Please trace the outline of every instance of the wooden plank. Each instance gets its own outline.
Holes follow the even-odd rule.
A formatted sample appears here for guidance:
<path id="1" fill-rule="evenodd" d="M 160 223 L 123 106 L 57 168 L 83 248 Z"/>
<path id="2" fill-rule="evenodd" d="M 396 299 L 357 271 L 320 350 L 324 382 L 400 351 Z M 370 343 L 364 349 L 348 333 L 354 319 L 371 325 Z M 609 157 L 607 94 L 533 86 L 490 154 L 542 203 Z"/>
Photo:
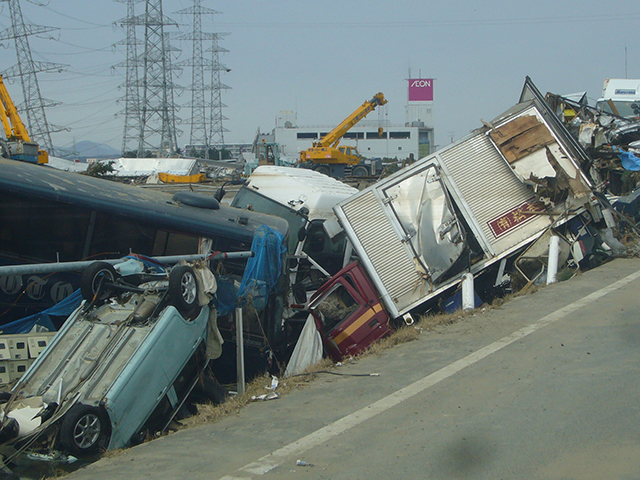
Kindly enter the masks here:
<path id="1" fill-rule="evenodd" d="M 493 140 L 499 145 L 508 142 L 511 138 L 524 132 L 541 124 L 535 116 L 523 116 L 517 118 L 510 122 L 498 128 L 493 130 L 490 134 Z"/>
<path id="2" fill-rule="evenodd" d="M 524 116 L 516 119 L 490 132 L 490 136 L 494 140 L 509 163 L 513 163 L 519 159 L 545 147 L 555 141 L 547 127 L 534 116 Z"/>

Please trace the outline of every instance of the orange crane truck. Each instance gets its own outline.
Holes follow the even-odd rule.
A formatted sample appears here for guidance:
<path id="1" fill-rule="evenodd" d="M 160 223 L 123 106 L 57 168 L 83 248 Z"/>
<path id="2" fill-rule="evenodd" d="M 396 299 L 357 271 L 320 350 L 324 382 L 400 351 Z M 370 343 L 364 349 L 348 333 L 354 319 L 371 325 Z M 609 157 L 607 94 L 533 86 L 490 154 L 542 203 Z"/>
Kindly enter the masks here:
<path id="1" fill-rule="evenodd" d="M 346 177 L 350 172 L 352 176 L 363 176 L 374 175 L 373 168 L 370 163 L 365 163 L 355 146 L 339 145 L 340 140 L 350 129 L 378 106 L 385 105 L 387 101 L 381 91 L 370 100 L 366 101 L 332 130 L 309 148 L 300 152 L 300 163 L 319 172 L 334 177 Z"/>
<path id="2" fill-rule="evenodd" d="M 48 152 L 39 148 L 37 143 L 32 142 L 26 128 L 23 123 L 4 83 L 2 76 L 0 74 L 0 119 L 2 122 L 6 136 L 6 140 L 0 140 L 0 156 L 7 158 L 41 164 L 48 163 Z"/>

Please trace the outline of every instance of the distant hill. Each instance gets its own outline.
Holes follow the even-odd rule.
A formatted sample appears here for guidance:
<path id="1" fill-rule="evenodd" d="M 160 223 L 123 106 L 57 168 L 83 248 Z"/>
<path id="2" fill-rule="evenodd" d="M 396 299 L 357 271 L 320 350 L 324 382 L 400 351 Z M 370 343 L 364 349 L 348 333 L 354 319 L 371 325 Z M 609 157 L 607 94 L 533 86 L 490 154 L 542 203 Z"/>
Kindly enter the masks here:
<path id="1" fill-rule="evenodd" d="M 121 155 L 120 151 L 107 145 L 89 141 L 83 141 L 76 143 L 72 148 L 60 148 L 56 147 L 56 155 L 65 158 L 81 159 L 106 157 L 119 158 Z"/>

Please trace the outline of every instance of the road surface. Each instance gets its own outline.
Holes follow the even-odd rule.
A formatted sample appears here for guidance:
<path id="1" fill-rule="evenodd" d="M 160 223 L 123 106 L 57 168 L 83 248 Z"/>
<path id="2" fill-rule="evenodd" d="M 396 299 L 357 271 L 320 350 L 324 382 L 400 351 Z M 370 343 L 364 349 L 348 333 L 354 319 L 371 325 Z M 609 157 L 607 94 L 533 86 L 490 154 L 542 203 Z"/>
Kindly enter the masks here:
<path id="1" fill-rule="evenodd" d="M 346 374 L 380 373 L 380 376 L 336 376 L 323 374 L 309 386 L 272 401 L 251 404 L 240 413 L 219 422 L 179 432 L 128 450 L 115 458 L 105 458 L 68 476 L 72 480 L 143 479 L 380 479 L 640 479 L 640 289 L 640 259 L 618 259 L 565 282 L 543 288 L 535 294 L 519 297 L 496 309 L 480 310 L 456 323 L 421 334 L 417 340 L 337 369 Z M 310 465 L 297 465 L 298 459 Z"/>

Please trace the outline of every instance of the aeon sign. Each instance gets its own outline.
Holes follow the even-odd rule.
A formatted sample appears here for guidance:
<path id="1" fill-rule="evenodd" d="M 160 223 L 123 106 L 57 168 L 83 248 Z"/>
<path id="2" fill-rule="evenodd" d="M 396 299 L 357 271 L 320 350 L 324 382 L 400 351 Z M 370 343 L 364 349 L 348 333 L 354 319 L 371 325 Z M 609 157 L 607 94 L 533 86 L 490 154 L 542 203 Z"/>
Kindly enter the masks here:
<path id="1" fill-rule="evenodd" d="M 411 101 L 433 101 L 433 79 L 409 79 L 408 90 L 408 99 L 411 103 Z"/>

